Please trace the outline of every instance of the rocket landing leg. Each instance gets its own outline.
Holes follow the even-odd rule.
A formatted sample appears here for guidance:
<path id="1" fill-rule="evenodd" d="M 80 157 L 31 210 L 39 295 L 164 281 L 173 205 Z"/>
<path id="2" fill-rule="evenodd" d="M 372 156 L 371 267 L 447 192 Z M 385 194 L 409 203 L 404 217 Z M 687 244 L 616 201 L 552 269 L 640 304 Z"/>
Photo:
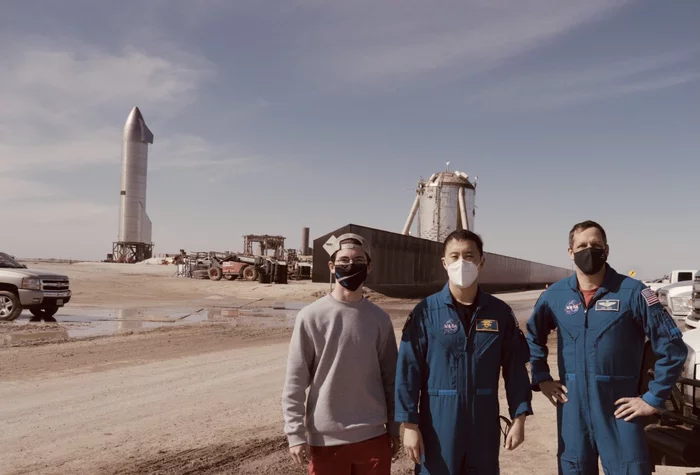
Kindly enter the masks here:
<path id="1" fill-rule="evenodd" d="M 153 243 L 120 242 L 113 242 L 113 258 L 114 262 L 125 263 L 134 263 L 150 259 L 153 255 Z"/>

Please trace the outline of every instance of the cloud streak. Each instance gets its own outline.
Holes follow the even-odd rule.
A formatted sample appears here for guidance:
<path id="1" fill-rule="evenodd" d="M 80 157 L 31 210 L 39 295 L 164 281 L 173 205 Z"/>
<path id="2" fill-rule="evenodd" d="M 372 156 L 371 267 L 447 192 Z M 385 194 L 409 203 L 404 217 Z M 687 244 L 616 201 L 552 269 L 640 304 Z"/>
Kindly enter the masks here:
<path id="1" fill-rule="evenodd" d="M 563 107 L 633 94 L 672 88 L 700 80 L 700 69 L 696 65 L 697 52 L 693 51 L 674 52 L 674 53 L 636 58 L 620 61 L 608 62 L 578 69 L 574 71 L 544 71 L 516 77 L 495 83 L 466 98 L 467 103 L 497 109 L 519 107 L 531 109 L 543 109 Z"/>
<path id="2" fill-rule="evenodd" d="M 310 8 L 318 9 L 325 14 L 325 25 L 314 38 L 325 47 L 318 55 L 319 61 L 313 66 L 324 82 L 330 78 L 346 85 L 354 84 L 377 85 L 420 78 L 435 73 L 457 77 L 465 77 L 491 70 L 506 60 L 545 44 L 577 27 L 611 12 L 628 2 L 621 0 L 560 1 L 546 0 L 535 0 L 526 2 L 491 1 L 449 2 L 449 9 L 442 9 L 433 3 L 417 2 L 375 2 L 361 1 L 339 5 L 326 2 L 311 2 Z"/>

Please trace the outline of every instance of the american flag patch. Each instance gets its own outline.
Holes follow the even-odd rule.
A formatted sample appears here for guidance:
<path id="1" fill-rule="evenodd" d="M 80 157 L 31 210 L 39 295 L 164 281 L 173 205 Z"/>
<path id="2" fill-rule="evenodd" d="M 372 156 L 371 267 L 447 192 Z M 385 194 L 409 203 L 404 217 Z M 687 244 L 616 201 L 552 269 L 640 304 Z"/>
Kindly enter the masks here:
<path id="1" fill-rule="evenodd" d="M 649 288 L 645 288 L 645 289 L 641 291 L 641 293 L 648 305 L 649 306 L 651 306 L 660 302 L 656 294 L 653 290 Z"/>

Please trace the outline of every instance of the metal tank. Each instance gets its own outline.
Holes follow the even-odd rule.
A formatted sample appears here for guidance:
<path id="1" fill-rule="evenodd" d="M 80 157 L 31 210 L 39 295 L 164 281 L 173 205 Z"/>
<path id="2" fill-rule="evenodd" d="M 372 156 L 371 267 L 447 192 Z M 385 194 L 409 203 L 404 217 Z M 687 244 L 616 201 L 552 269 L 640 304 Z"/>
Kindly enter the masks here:
<path id="1" fill-rule="evenodd" d="M 441 242 L 452 232 L 459 229 L 474 230 L 476 181 L 471 183 L 467 174 L 457 171 L 447 171 L 434 174 L 426 181 L 420 180 L 416 191 L 416 197 L 402 234 L 407 235 L 417 214 L 417 230 L 416 237 Z"/>
<path id="2" fill-rule="evenodd" d="M 303 227 L 302 230 L 301 246 L 300 250 L 302 255 L 309 255 L 310 253 L 309 245 L 310 239 L 310 228 L 308 227 Z"/>
<path id="3" fill-rule="evenodd" d="M 136 262 L 152 257 L 152 224 L 146 212 L 146 203 L 148 156 L 148 145 L 153 143 L 154 136 L 148 127 L 138 107 L 133 107 L 126 121 L 123 132 L 119 227 L 118 240 L 113 247 L 114 259 L 119 262 Z"/>

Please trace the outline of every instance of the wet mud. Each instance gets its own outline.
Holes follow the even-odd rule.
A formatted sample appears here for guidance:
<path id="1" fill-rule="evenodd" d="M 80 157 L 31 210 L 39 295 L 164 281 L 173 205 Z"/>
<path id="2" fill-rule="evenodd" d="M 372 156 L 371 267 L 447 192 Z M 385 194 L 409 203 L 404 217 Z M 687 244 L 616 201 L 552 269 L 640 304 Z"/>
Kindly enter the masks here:
<path id="1" fill-rule="evenodd" d="M 71 308 L 55 316 L 55 322 L 38 322 L 35 318 L 24 315 L 13 322 L 0 322 L 0 347 L 24 346 L 107 336 L 125 335 L 163 329 L 212 324 L 229 327 L 246 326 L 273 329 L 293 329 L 296 313 L 307 304 L 298 302 L 280 302 L 267 307 L 244 308 L 243 306 L 231 307 L 187 308 L 106 309 L 94 308 Z"/>

